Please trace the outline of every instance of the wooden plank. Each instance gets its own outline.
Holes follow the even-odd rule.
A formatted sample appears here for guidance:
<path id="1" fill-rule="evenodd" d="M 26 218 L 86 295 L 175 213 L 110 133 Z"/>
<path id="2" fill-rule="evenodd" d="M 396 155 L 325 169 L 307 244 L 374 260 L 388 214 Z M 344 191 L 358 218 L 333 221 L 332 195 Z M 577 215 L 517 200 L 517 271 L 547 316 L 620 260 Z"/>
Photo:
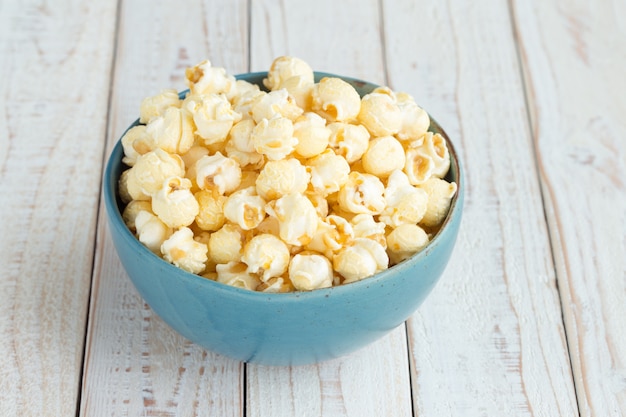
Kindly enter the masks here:
<path id="1" fill-rule="evenodd" d="M 142 300 L 123 271 L 109 235 L 102 207 L 98 227 L 98 237 L 81 406 L 81 416 L 113 415 L 202 415 L 239 416 L 243 414 L 243 364 L 206 351 L 184 339 L 167 326 Z M 200 1 L 189 2 L 183 7 L 175 2 L 122 2 L 109 126 L 108 148 L 112 147 L 124 130 L 138 115 L 140 102 L 143 97 L 154 94 L 165 88 L 184 89 L 184 69 L 206 58 L 232 72 L 245 72 L 247 68 L 247 10 L 245 1 L 232 2 L 226 0 L 218 2 Z"/>
<path id="2" fill-rule="evenodd" d="M 462 228 L 453 258 L 439 286 L 409 323 L 414 409 L 419 416 L 494 415 L 576 416 L 577 410 L 548 235 L 545 222 L 525 106 L 523 87 L 507 3 L 502 1 L 475 2 L 462 0 L 438 3 L 405 0 L 384 2 L 387 65 L 391 87 L 407 89 L 446 129 L 459 150 L 465 164 L 466 184 L 466 206 Z"/>
<path id="3" fill-rule="evenodd" d="M 68 1 L 57 1 L 54 5 L 29 0 L 0 3 L 0 183 L 2 231 L 0 248 L 0 416 L 75 415 L 78 397 L 92 261 L 108 94 L 116 3 L 103 1 L 80 4 Z"/>
<path id="4" fill-rule="evenodd" d="M 405 327 L 401 326 L 373 345 L 340 359 L 302 367 L 263 367 L 255 365 L 247 365 L 247 413 L 252 416 L 288 416 L 299 415 L 350 416 L 412 416 L 406 345 Z M 327 0 L 312 2 L 305 1 L 283 2 L 261 1 L 253 0 L 251 14 L 251 70 L 267 70 L 275 56 L 292 55 L 304 59 L 316 70 L 355 77 L 382 84 L 385 79 L 378 1 L 353 0 L 340 2 Z"/>
<path id="5" fill-rule="evenodd" d="M 512 1 L 512 7 L 524 70 L 529 105 L 531 112 L 536 154 L 552 243 L 580 412 L 584 416 L 611 416 L 626 415 L 626 303 L 626 166 L 625 80 L 622 71 L 626 66 L 626 31 L 623 20 L 626 15 L 626 3 L 617 1 L 586 2 L 532 1 Z"/>

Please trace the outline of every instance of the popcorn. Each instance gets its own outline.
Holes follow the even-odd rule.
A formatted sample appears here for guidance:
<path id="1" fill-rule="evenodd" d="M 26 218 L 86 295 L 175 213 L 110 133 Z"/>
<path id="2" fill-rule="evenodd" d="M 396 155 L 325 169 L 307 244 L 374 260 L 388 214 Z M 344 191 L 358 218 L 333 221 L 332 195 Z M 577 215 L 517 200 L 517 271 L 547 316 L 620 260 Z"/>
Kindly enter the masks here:
<path id="1" fill-rule="evenodd" d="M 361 102 L 360 111 L 358 114 L 358 121 L 375 137 L 394 135 L 400 131 L 403 121 L 403 117 L 402 113 L 392 97 L 387 94 L 377 93 L 371 93 L 364 96 Z"/>
<path id="2" fill-rule="evenodd" d="M 334 77 L 323 77 L 318 84 L 314 85 L 312 92 L 312 110 L 331 122 L 340 121 L 348 121 L 356 118 L 359 114 L 361 106 L 361 99 L 354 87 L 342 79 Z"/>
<path id="3" fill-rule="evenodd" d="M 307 165 L 310 171 L 311 178 L 310 180 L 312 188 L 318 193 L 325 197 L 340 190 L 348 181 L 350 170 L 350 166 L 343 156 L 335 154 L 332 150 L 328 149 L 319 155 L 307 161 Z"/>
<path id="4" fill-rule="evenodd" d="M 140 105 L 140 116 L 139 121 L 144 124 L 148 123 L 153 119 L 162 116 L 168 108 L 173 107 L 179 108 L 182 104 L 177 91 L 173 89 L 166 89 L 154 96 L 150 96 L 143 99 Z"/>
<path id="5" fill-rule="evenodd" d="M 118 184 L 119 195 L 125 206 L 122 214 L 125 224 L 149 250 L 179 268 L 227 285 L 268 293 L 311 290 L 345 284 L 366 278 L 402 261 L 424 249 L 446 217 L 457 186 L 444 180 L 450 166 L 450 155 L 444 137 L 429 131 L 430 117 L 410 95 L 382 86 L 361 98 L 354 87 L 342 79 L 327 76 L 315 84 L 312 70 L 305 61 L 288 56 L 275 59 L 264 83 L 270 92 L 234 77 L 204 61 L 184 72 L 190 91 L 182 101 L 174 90 L 165 90 L 140 102 L 140 125 L 132 127 L 122 136 L 123 161 L 129 168 L 122 172 Z"/>
<path id="6" fill-rule="evenodd" d="M 170 177 L 180 177 L 184 176 L 184 164 L 181 157 L 176 154 L 170 154 L 159 148 L 138 157 L 134 166 L 130 170 L 128 177 L 128 190 L 135 199 L 143 199 L 133 195 L 137 187 L 144 195 L 152 196 L 160 190 L 165 180 Z"/>
<path id="7" fill-rule="evenodd" d="M 167 240 L 162 243 L 161 247 L 161 251 L 165 260 L 186 271 L 196 274 L 202 273 L 205 269 L 205 263 L 207 260 L 207 253 L 208 249 L 206 244 L 194 240 L 193 232 L 188 227 L 182 227 L 171 235 Z"/>
<path id="8" fill-rule="evenodd" d="M 251 230 L 255 228 L 262 222 L 265 217 L 265 209 L 266 201 L 261 197 L 256 194 L 256 189 L 252 186 L 250 187 L 236 191 L 227 198 L 224 204 L 224 215 L 226 219 L 236 224 L 244 230 Z"/>
<path id="9" fill-rule="evenodd" d="M 429 243 L 429 238 L 426 232 L 420 227 L 414 224 L 402 224 L 392 230 L 387 237 L 387 251 L 392 265 L 397 264 L 423 249 Z"/>
<path id="10" fill-rule="evenodd" d="M 404 170 L 408 177 L 411 184 L 416 186 L 422 184 L 432 176 L 435 169 L 435 165 L 433 160 L 423 149 L 419 148 L 411 148 L 406 151 L 406 156 Z"/>
<path id="11" fill-rule="evenodd" d="M 290 119 L 282 117 L 277 117 L 269 120 L 265 119 L 261 120 L 254 128 L 250 137 L 255 151 L 262 155 L 266 156 L 270 160 L 276 160 L 283 159 L 293 151 L 298 141 L 293 135 L 293 124 Z"/>
<path id="12" fill-rule="evenodd" d="M 285 89 L 294 99 L 297 105 L 306 112 L 310 111 L 312 103 L 312 93 L 314 85 L 313 80 L 307 76 L 297 75 L 289 78 L 283 81 L 279 84 L 278 89 Z"/>
<path id="13" fill-rule="evenodd" d="M 155 147 L 150 143 L 151 139 L 147 134 L 145 125 L 138 125 L 133 127 L 132 127 L 125 133 L 121 139 L 121 143 L 124 151 L 124 156 L 122 160 L 123 163 L 129 166 L 133 166 L 139 156 L 146 153 Z"/>
<path id="14" fill-rule="evenodd" d="M 240 228 L 238 226 L 231 224 L 226 224 L 221 228 L 210 235 L 208 247 L 210 260 L 218 264 L 226 264 L 230 262 L 239 262 L 241 258 L 241 253 L 243 245 L 243 235 Z"/>
<path id="15" fill-rule="evenodd" d="M 136 217 L 141 211 L 145 211 L 152 212 L 151 202 L 147 201 L 137 200 L 131 200 L 123 210 L 122 217 L 126 225 L 132 232 L 136 232 L 136 228 L 135 223 Z"/>
<path id="16" fill-rule="evenodd" d="M 386 248 L 387 246 L 385 231 L 385 223 L 376 221 L 373 215 L 369 214 L 358 214 L 351 219 L 350 221 L 355 238 L 368 238 L 374 240 Z"/>
<path id="17" fill-rule="evenodd" d="M 318 254 L 303 252 L 294 256 L 291 260 L 288 267 L 289 277 L 294 287 L 299 290 L 306 291 L 322 288 L 332 287 L 333 271 L 331 263 L 326 257 Z"/>
<path id="18" fill-rule="evenodd" d="M 443 221 L 448 213 L 452 197 L 456 194 L 457 186 L 454 182 L 450 183 L 440 178 L 433 177 L 419 186 L 419 187 L 427 192 L 428 196 L 428 203 L 426 211 L 420 223 L 422 225 L 428 227 L 434 227 L 440 225 Z"/>
<path id="19" fill-rule="evenodd" d="M 254 146 L 250 139 L 253 130 L 255 125 L 254 121 L 250 119 L 245 119 L 235 124 L 231 129 L 229 133 L 229 137 L 225 147 L 225 150 L 228 157 L 238 162 L 241 167 L 244 167 L 248 165 L 256 165 L 263 161 L 263 156 L 255 151 Z"/>
<path id="20" fill-rule="evenodd" d="M 391 136 L 382 136 L 370 141 L 368 149 L 363 155 L 362 162 L 365 172 L 375 175 L 380 178 L 386 178 L 394 171 L 404 168 L 406 158 L 404 150 L 402 146 L 398 140 Z"/>
<path id="21" fill-rule="evenodd" d="M 400 128 L 396 135 L 401 140 L 413 140 L 422 137 L 427 131 L 430 125 L 430 118 L 426 112 L 416 104 L 412 96 L 406 93 L 399 92 L 395 94 L 397 104 L 402 116 L 402 123 Z"/>
<path id="22" fill-rule="evenodd" d="M 217 277 L 216 281 L 221 283 L 239 288 L 250 290 L 256 290 L 261 282 L 256 276 L 247 272 L 247 265 L 240 262 L 230 262 L 226 264 L 218 264 L 216 267 Z"/>
<path id="23" fill-rule="evenodd" d="M 146 134 L 150 140 L 141 146 L 149 146 L 151 150 L 156 148 L 160 148 L 171 154 L 179 153 L 180 154 L 187 152 L 192 146 L 194 142 L 194 136 L 193 132 L 194 126 L 191 114 L 183 109 L 175 107 L 170 107 L 165 110 L 163 115 L 152 118 L 146 126 Z"/>
<path id="24" fill-rule="evenodd" d="M 331 132 L 328 142 L 330 146 L 337 154 L 345 157 L 348 163 L 352 163 L 358 161 L 368 149 L 370 137 L 368 130 L 363 125 L 355 125 L 347 123 L 337 122 L 327 125 Z"/>
<path id="25" fill-rule="evenodd" d="M 365 173 L 365 174 L 353 171 L 349 175 L 347 183 L 339 190 L 338 201 L 340 208 L 348 212 L 357 214 L 361 213 L 374 214 L 379 214 L 384 210 L 386 203 L 383 195 L 385 187 L 378 177 Z"/>
<path id="26" fill-rule="evenodd" d="M 293 121 L 303 113 L 303 109 L 299 107 L 292 96 L 290 96 L 286 89 L 281 89 L 272 91 L 267 94 L 257 96 L 251 108 L 253 120 L 257 123 L 264 119 L 271 119 L 275 117 L 284 117 Z"/>
<path id="27" fill-rule="evenodd" d="M 351 245 L 344 248 L 333 257 L 333 269 L 344 277 L 344 284 L 357 281 L 375 274 L 388 268 L 389 259 L 384 247 L 374 240 L 363 238 L 357 238 Z"/>
<path id="28" fill-rule="evenodd" d="M 423 144 L 420 148 L 433 162 L 432 175 L 439 178 L 445 177 L 450 167 L 450 160 L 449 151 L 443 137 L 439 133 L 434 134 L 429 132 L 424 135 L 424 140 Z"/>
<path id="29" fill-rule="evenodd" d="M 163 186 L 152 198 L 152 210 L 168 227 L 177 228 L 190 225 L 199 213 L 199 204 L 190 190 L 191 185 L 191 181 L 185 178 L 175 176 L 165 180 Z"/>
<path id="30" fill-rule="evenodd" d="M 224 68 L 216 67 L 212 67 L 209 60 L 205 60 L 195 66 L 185 70 L 185 76 L 187 84 L 190 90 L 191 94 L 196 95 L 215 93 L 216 94 L 227 93 L 235 88 L 236 82 L 234 77 L 227 74 Z"/>
<path id="31" fill-rule="evenodd" d="M 224 204 L 227 198 L 227 197 L 215 193 L 211 191 L 201 190 L 194 194 L 199 206 L 199 211 L 195 219 L 195 223 L 200 229 L 208 231 L 216 231 L 222 227 L 226 219 L 224 212 Z"/>
<path id="32" fill-rule="evenodd" d="M 195 133 L 200 137 L 205 145 L 211 145 L 225 141 L 232 126 L 241 119 L 241 115 L 233 110 L 230 103 L 223 94 L 210 94 L 199 96 L 188 96 L 183 104 L 184 108 L 193 114 L 193 121 L 196 127 Z"/>
<path id="33" fill-rule="evenodd" d="M 245 245 L 241 259 L 247 266 L 247 272 L 256 274 L 260 276 L 261 281 L 266 282 L 271 278 L 280 276 L 286 272 L 288 268 L 290 259 L 290 253 L 288 247 L 282 240 L 275 236 L 270 234 L 261 234 L 254 237 Z"/>
<path id="34" fill-rule="evenodd" d="M 384 192 L 386 207 L 380 215 L 379 220 L 394 228 L 404 224 L 416 224 L 421 221 L 426 212 L 428 204 L 428 194 L 424 190 L 411 185 L 407 176 L 401 170 L 396 170 L 390 176 Z"/>
<path id="35" fill-rule="evenodd" d="M 318 221 L 317 213 L 313 205 L 308 198 L 301 194 L 289 194 L 269 203 L 266 208 L 269 215 L 277 219 L 279 224 L 279 236 L 285 242 L 291 245 L 301 246 L 309 242 L 312 238 L 316 230 Z"/>
<path id="36" fill-rule="evenodd" d="M 303 193 L 307 188 L 310 176 L 305 167 L 296 158 L 289 158 L 276 161 L 268 161 L 263 168 L 256 180 L 256 190 L 259 195 L 267 200 L 273 200 L 288 194 L 297 193 Z"/>
<path id="37" fill-rule="evenodd" d="M 154 253 L 160 255 L 161 246 L 163 242 L 169 238 L 173 232 L 173 230 L 165 224 L 155 215 L 149 211 L 140 211 L 135 218 L 135 223 L 136 233 L 138 240 Z"/>
<path id="38" fill-rule="evenodd" d="M 314 82 L 313 71 L 308 63 L 299 58 L 288 56 L 282 56 L 275 59 L 272 63 L 267 78 L 263 80 L 263 83 L 268 89 L 273 90 L 279 87 L 282 83 L 291 78 L 297 76 L 302 77 L 303 80 L 312 83 Z"/>
<path id="39" fill-rule="evenodd" d="M 213 155 L 200 158 L 195 164 L 196 176 L 196 181 L 200 189 L 207 190 L 215 189 L 220 194 L 225 194 L 235 190 L 239 186 L 241 179 L 241 166 L 233 159 L 226 157 L 219 152 Z"/>
<path id="40" fill-rule="evenodd" d="M 294 136 L 299 141 L 295 148 L 295 152 L 299 155 L 305 158 L 310 158 L 320 154 L 325 150 L 329 143 L 329 138 L 331 134 L 331 130 L 326 125 L 326 120 L 315 113 L 311 112 L 306 112 L 295 120 L 294 125 Z"/>

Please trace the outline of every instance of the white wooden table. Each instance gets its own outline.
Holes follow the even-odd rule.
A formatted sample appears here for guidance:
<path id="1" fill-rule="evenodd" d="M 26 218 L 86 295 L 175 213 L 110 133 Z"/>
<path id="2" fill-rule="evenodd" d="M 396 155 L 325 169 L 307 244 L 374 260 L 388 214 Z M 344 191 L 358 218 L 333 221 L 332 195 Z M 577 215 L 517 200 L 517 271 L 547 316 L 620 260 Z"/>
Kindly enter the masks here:
<path id="1" fill-rule="evenodd" d="M 119 1 L 3 0 L 0 9 L 0 416 L 564 416 L 626 416 L 626 1 L 490 0 L 483 1 L 369 0 L 266 1 L 261 0 Z M 141 300 L 122 269 L 112 245 L 100 200 L 103 163 L 125 127 L 137 117 L 139 100 L 164 88 L 184 89 L 183 69 L 206 58 L 233 73 L 267 70 L 274 57 L 287 54 L 306 59 L 314 69 L 361 78 L 411 93 L 447 130 L 464 160 L 468 182 L 465 216 L 454 256 L 435 292 L 406 323 L 370 347 L 334 361 L 303 367 L 266 367 L 243 364 L 206 351 L 175 334 Z"/>

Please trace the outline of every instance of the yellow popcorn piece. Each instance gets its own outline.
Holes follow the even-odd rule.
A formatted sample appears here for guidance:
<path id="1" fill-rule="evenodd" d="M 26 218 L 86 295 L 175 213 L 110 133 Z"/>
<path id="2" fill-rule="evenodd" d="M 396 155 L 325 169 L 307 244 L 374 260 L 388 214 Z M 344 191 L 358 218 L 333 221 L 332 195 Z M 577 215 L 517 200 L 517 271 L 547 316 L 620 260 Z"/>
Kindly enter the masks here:
<path id="1" fill-rule="evenodd" d="M 192 114 L 193 120 L 196 127 L 195 133 L 201 138 L 203 143 L 207 146 L 219 143 L 225 141 L 232 126 L 241 119 L 241 115 L 233 110 L 231 105 L 227 98 L 222 94 L 208 94 L 199 96 L 190 96 L 186 98 L 183 104 L 183 108 Z"/>
<path id="2" fill-rule="evenodd" d="M 293 256 L 288 266 L 289 277 L 293 285 L 297 290 L 306 291 L 322 288 L 331 287 L 333 282 L 333 271 L 331 263 L 326 257 L 318 254 L 302 252 Z"/>
<path id="3" fill-rule="evenodd" d="M 455 195 L 457 188 L 457 184 L 453 182 L 449 183 L 442 179 L 433 177 L 418 186 L 427 192 L 428 196 L 428 203 L 426 211 L 420 223 L 420 225 L 428 227 L 434 227 L 440 225 L 448 214 L 449 209 L 452 197 Z"/>
<path id="4" fill-rule="evenodd" d="M 318 84 L 314 85 L 312 92 L 312 102 L 311 106 L 312 110 L 331 122 L 340 121 L 349 121 L 357 118 L 361 108 L 361 98 L 353 86 L 340 78 L 332 77 L 323 77 Z"/>
<path id="5" fill-rule="evenodd" d="M 191 273 L 197 274 L 202 273 L 205 269 L 205 263 L 208 259 L 207 254 L 208 249 L 206 244 L 194 240 L 193 232 L 188 227 L 182 227 L 171 235 L 167 240 L 162 243 L 161 247 L 161 251 L 165 260 L 182 269 Z"/>
<path id="6" fill-rule="evenodd" d="M 406 157 L 404 171 L 407 175 L 411 184 L 416 186 L 424 183 L 433 176 L 435 168 L 435 164 L 432 158 L 423 149 L 419 148 L 409 148 L 406 152 Z"/>
<path id="7" fill-rule="evenodd" d="M 186 82 L 190 90 L 191 94 L 196 95 L 209 94 L 213 93 L 218 94 L 222 93 L 227 94 L 235 88 L 236 82 L 234 76 L 227 74 L 225 69 L 220 67 L 213 67 L 209 60 L 205 60 L 195 66 L 185 69 Z"/>
<path id="8" fill-rule="evenodd" d="M 267 94 L 267 93 L 258 89 L 258 86 L 256 90 L 248 90 L 241 93 L 232 98 L 231 103 L 234 111 L 241 115 L 242 120 L 252 120 L 252 109 L 254 105 L 260 97 Z"/>
<path id="9" fill-rule="evenodd" d="M 307 160 L 306 164 L 310 172 L 310 182 L 313 190 L 325 197 L 340 190 L 342 186 L 348 182 L 350 171 L 350 166 L 344 157 L 336 154 L 329 148 L 319 155 Z"/>
<path id="10" fill-rule="evenodd" d="M 392 230 L 387 237 L 387 251 L 391 264 L 394 265 L 399 263 L 425 248 L 429 241 L 429 236 L 420 226 L 413 224 L 402 224 Z"/>
<path id="11" fill-rule="evenodd" d="M 365 238 L 356 238 L 352 244 L 344 248 L 333 257 L 333 269 L 344 277 L 343 283 L 345 284 L 357 281 L 375 274 L 388 268 L 389 259 L 384 247 L 377 242 L 373 240 Z"/>
<path id="12" fill-rule="evenodd" d="M 139 157 L 134 165 L 130 170 L 128 180 L 129 193 L 133 190 L 136 185 L 145 195 L 152 196 L 158 192 L 162 187 L 166 179 L 170 177 L 180 177 L 184 176 L 184 164 L 181 157 L 176 154 L 171 154 L 159 148 L 158 148 Z"/>
<path id="13" fill-rule="evenodd" d="M 355 238 L 368 238 L 380 243 L 385 249 L 387 245 L 386 240 L 386 227 L 385 223 L 375 220 L 374 216 L 370 214 L 357 214 L 350 220 Z"/>
<path id="14" fill-rule="evenodd" d="M 282 240 L 290 245 L 301 246 L 309 242 L 312 238 L 317 228 L 318 218 L 315 208 L 309 199 L 301 194 L 288 194 L 276 200 L 271 201 L 266 207 L 267 213 L 278 220 L 279 226 L 279 235 Z"/>
<path id="15" fill-rule="evenodd" d="M 298 106 L 294 98 L 290 95 L 286 89 L 281 89 L 272 91 L 267 94 L 257 96 L 251 108 L 253 120 L 257 123 L 264 119 L 271 119 L 277 117 L 284 117 L 293 121 L 303 113 L 303 109 Z"/>
<path id="16" fill-rule="evenodd" d="M 290 280 L 285 277 L 273 277 L 266 282 L 262 283 L 257 287 L 257 291 L 268 293 L 282 293 L 291 292 L 295 290 L 295 289 Z"/>
<path id="17" fill-rule="evenodd" d="M 135 227 L 138 240 L 154 253 L 160 256 L 162 243 L 170 237 L 173 232 L 173 230 L 165 224 L 155 215 L 150 211 L 140 211 L 135 218 Z"/>
<path id="18" fill-rule="evenodd" d="M 143 143 L 142 146 L 149 146 L 151 149 L 160 148 L 171 154 L 177 153 L 182 154 L 186 152 L 193 146 L 194 140 L 194 125 L 191 114 L 183 109 L 171 107 L 166 109 L 163 115 L 153 118 L 146 126 L 146 133 L 150 139 L 149 142 Z"/>
<path id="19" fill-rule="evenodd" d="M 315 113 L 311 112 L 307 112 L 296 119 L 294 123 L 294 135 L 297 139 L 298 143 L 295 148 L 295 152 L 302 157 L 306 158 L 310 158 L 320 154 L 325 150 L 329 143 L 329 139 L 332 131 L 326 125 L 326 120 Z"/>
<path id="20" fill-rule="evenodd" d="M 136 232 L 135 220 L 139 212 L 144 211 L 152 213 L 151 202 L 147 201 L 135 200 L 131 200 L 124 209 L 122 213 L 122 217 L 126 225 L 132 232 Z"/>
<path id="21" fill-rule="evenodd" d="M 352 171 L 349 175 L 347 183 L 339 190 L 338 199 L 338 203 L 340 208 L 345 211 L 357 214 L 363 213 L 376 215 L 381 213 L 385 209 L 386 203 L 383 194 L 385 189 L 384 185 L 379 178 L 371 174 Z"/>
<path id="22" fill-rule="evenodd" d="M 201 190 L 194 194 L 195 197 L 199 205 L 199 212 L 195 219 L 196 224 L 200 229 L 208 231 L 216 231 L 224 225 L 226 219 L 224 213 L 224 204 L 227 198 L 225 196 L 214 193 L 213 191 Z"/>
<path id="23" fill-rule="evenodd" d="M 152 211 L 168 226 L 172 228 L 177 228 L 190 225 L 195 219 L 199 212 L 199 204 L 190 190 L 191 185 L 191 181 L 182 177 L 170 177 L 164 181 L 163 187 L 152 197 Z"/>
<path id="24" fill-rule="evenodd" d="M 173 89 L 165 89 L 156 95 L 147 97 L 142 100 L 140 106 L 140 123 L 147 124 L 153 119 L 164 115 L 165 112 L 168 108 L 173 107 L 179 108 L 182 104 L 177 91 Z"/>
<path id="25" fill-rule="evenodd" d="M 261 91 L 258 85 L 249 82 L 245 80 L 236 80 L 234 86 L 224 93 L 228 99 L 233 105 L 234 108 L 234 103 L 246 94 L 259 92 Z"/>
<path id="26" fill-rule="evenodd" d="M 243 235 L 241 230 L 237 225 L 229 224 L 227 223 L 217 231 L 211 234 L 208 245 L 209 251 L 209 255 L 210 260 L 217 264 L 227 264 L 230 262 L 239 262 L 241 258 L 241 253 L 243 246 Z"/>
<path id="27" fill-rule="evenodd" d="M 216 190 L 221 194 L 226 194 L 237 189 L 241 181 L 241 167 L 235 160 L 225 156 L 218 152 L 213 155 L 201 157 L 195 164 L 196 178 L 196 182 L 199 188 L 205 190 Z"/>
<path id="28" fill-rule="evenodd" d="M 310 111 L 312 103 L 312 93 L 314 85 L 314 82 L 306 76 L 296 75 L 285 80 L 280 83 L 277 89 L 285 89 L 294 99 L 297 105 L 306 112 Z"/>
<path id="29" fill-rule="evenodd" d="M 258 275 L 263 282 L 267 282 L 271 277 L 278 277 L 284 274 L 288 269 L 290 258 L 290 253 L 288 247 L 282 240 L 275 236 L 270 234 L 259 234 L 251 239 L 244 247 L 241 261 L 248 266 L 247 271 Z"/>
<path id="30" fill-rule="evenodd" d="M 255 188 L 252 186 L 245 189 L 238 190 L 230 195 L 226 200 L 224 204 L 224 216 L 231 222 L 236 224 L 244 230 L 251 230 L 255 228 L 262 222 L 266 215 L 265 210 L 266 201 L 262 197 L 257 195 Z"/>
<path id="31" fill-rule="evenodd" d="M 390 136 L 399 132 L 402 126 L 403 120 L 403 116 L 398 106 L 390 95 L 378 93 L 365 94 L 361 101 L 360 111 L 358 115 L 358 120 L 362 125 L 366 127 L 373 137 Z"/>
<path id="32" fill-rule="evenodd" d="M 432 175 L 439 178 L 445 177 L 450 167 L 450 156 L 445 139 L 438 133 L 434 134 L 432 132 L 428 132 L 423 137 L 423 144 L 419 148 L 424 154 L 429 156 L 433 163 Z"/>
<path id="33" fill-rule="evenodd" d="M 265 119 L 261 120 L 253 129 L 250 139 L 256 152 L 265 156 L 270 160 L 279 160 L 284 158 L 293 152 L 298 142 L 293 133 L 293 124 L 290 119 L 282 117 L 277 117 L 269 120 Z"/>
<path id="34" fill-rule="evenodd" d="M 258 194 L 266 200 L 273 200 L 288 194 L 297 193 L 304 193 L 307 188 L 310 176 L 305 167 L 295 157 L 274 161 L 268 161 L 264 166 L 256 180 L 256 190 Z"/>
<path id="35" fill-rule="evenodd" d="M 386 178 L 395 170 L 403 169 L 406 159 L 405 153 L 401 143 L 392 136 L 381 136 L 370 141 L 367 151 L 363 154 L 362 161 L 362 165 L 365 172 L 375 175 L 380 178 Z"/>
<path id="36" fill-rule="evenodd" d="M 125 133 L 121 139 L 121 143 L 124 151 L 124 155 L 122 162 L 128 166 L 133 166 L 139 156 L 148 152 L 155 147 L 151 139 L 146 132 L 146 125 L 138 125 L 131 128 Z"/>
<path id="37" fill-rule="evenodd" d="M 240 262 L 230 262 L 225 264 L 218 264 L 216 267 L 216 281 L 221 283 L 239 288 L 255 291 L 261 282 L 258 277 L 247 272 L 247 265 Z"/>
<path id="38" fill-rule="evenodd" d="M 281 56 L 274 59 L 268 72 L 267 78 L 263 80 L 263 84 L 270 90 L 275 90 L 284 82 L 289 79 L 297 76 L 302 77 L 303 80 L 312 83 L 314 82 L 313 71 L 309 64 L 302 59 L 290 56 Z"/>
<path id="39" fill-rule="evenodd" d="M 403 224 L 416 224 L 421 221 L 425 214 L 428 206 L 428 193 L 422 189 L 412 186 L 407 177 L 402 171 L 396 170 L 391 175 L 388 180 L 384 193 L 386 203 L 386 207 L 380 215 L 378 219 L 393 228 Z"/>
<path id="40" fill-rule="evenodd" d="M 254 121 L 250 119 L 244 119 L 237 123 L 231 128 L 225 148 L 227 156 L 237 161 L 241 167 L 245 167 L 249 165 L 257 165 L 263 161 L 263 156 L 255 151 L 254 146 L 251 140 L 251 135 L 255 125 Z"/>
<path id="41" fill-rule="evenodd" d="M 417 105 L 413 97 L 406 93 L 400 92 L 395 94 L 396 99 L 396 103 L 402 115 L 402 123 L 400 128 L 396 135 L 401 140 L 411 140 L 418 139 L 426 133 L 430 125 L 430 118 L 426 111 Z"/>
<path id="42" fill-rule="evenodd" d="M 315 192 L 316 191 L 307 190 L 304 194 L 312 203 L 317 213 L 320 218 L 325 218 L 329 213 L 329 207 L 328 200 L 324 196 L 320 194 Z"/>
<path id="43" fill-rule="evenodd" d="M 143 192 L 131 168 L 126 170 L 122 172 L 120 178 L 118 182 L 118 192 L 123 203 L 127 204 L 132 201 L 139 200 L 145 201 L 149 201 L 151 197 Z"/>
<path id="44" fill-rule="evenodd" d="M 327 258 L 331 259 L 335 253 L 353 241 L 354 237 L 354 232 L 352 226 L 348 220 L 340 216 L 331 214 L 323 219 L 318 217 L 318 225 L 311 241 L 305 245 L 305 249 L 324 254 Z"/>
<path id="45" fill-rule="evenodd" d="M 332 131 L 328 141 L 331 148 L 339 155 L 341 155 L 351 164 L 359 160 L 367 150 L 370 142 L 370 135 L 367 129 L 361 125 L 357 125 L 340 122 L 328 124 L 328 128 Z"/>

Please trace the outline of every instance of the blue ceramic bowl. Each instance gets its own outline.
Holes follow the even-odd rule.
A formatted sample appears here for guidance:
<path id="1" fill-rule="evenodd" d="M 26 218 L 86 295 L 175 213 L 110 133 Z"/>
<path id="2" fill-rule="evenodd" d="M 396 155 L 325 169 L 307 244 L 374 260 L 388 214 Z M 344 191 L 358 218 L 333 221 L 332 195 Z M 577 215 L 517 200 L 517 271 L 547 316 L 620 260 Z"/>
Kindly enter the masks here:
<path id="1" fill-rule="evenodd" d="M 424 250 L 405 261 L 369 278 L 342 286 L 305 292 L 269 294 L 235 288 L 188 273 L 157 257 L 141 244 L 127 228 L 121 216 L 122 206 L 118 197 L 118 180 L 125 167 L 122 162 L 123 149 L 119 140 L 114 148 L 106 167 L 103 192 L 112 238 L 122 264 L 139 293 L 153 310 L 170 326 L 186 338 L 210 350 L 242 361 L 270 365 L 297 365 L 317 362 L 341 356 L 361 348 L 380 338 L 405 321 L 420 305 L 431 291 L 440 277 L 452 253 L 461 220 L 465 183 L 457 153 L 440 126 L 433 119 L 430 130 L 441 133 L 447 140 L 452 160 L 447 179 L 458 183 L 458 191 L 452 202 L 448 217 L 440 230 Z M 340 77 L 352 84 L 362 96 L 377 86 L 369 83 L 345 77 Z M 262 86 L 262 79 L 268 75 L 264 72 L 244 74 L 237 77 Z M 333 74 L 316 73 L 316 80 Z"/>

